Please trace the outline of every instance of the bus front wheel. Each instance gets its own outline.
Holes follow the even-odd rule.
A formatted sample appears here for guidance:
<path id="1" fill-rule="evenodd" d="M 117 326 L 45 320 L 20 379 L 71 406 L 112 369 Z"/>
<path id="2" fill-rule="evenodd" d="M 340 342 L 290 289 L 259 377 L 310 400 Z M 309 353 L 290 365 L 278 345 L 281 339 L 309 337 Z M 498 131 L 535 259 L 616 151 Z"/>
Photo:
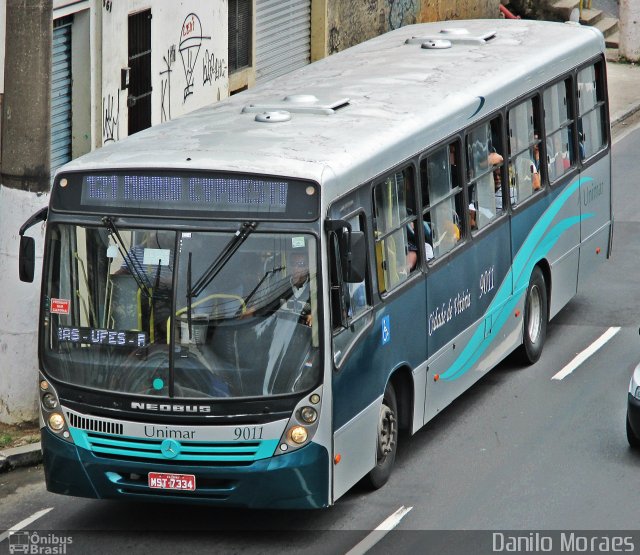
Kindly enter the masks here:
<path id="1" fill-rule="evenodd" d="M 388 480 L 392 472 L 397 449 L 398 429 L 397 415 L 398 415 L 396 395 L 392 384 L 388 382 L 383 398 L 381 406 L 378 424 L 377 442 L 376 449 L 376 466 L 368 473 L 367 480 L 372 489 L 377 489 L 383 486 Z"/>
<path id="2" fill-rule="evenodd" d="M 532 273 L 526 294 L 525 305 L 523 339 L 523 344 L 521 348 L 521 357 L 524 363 L 529 364 L 533 364 L 539 360 L 542 352 L 546 336 L 548 307 L 547 290 L 544 276 L 540 268 L 536 266 Z"/>

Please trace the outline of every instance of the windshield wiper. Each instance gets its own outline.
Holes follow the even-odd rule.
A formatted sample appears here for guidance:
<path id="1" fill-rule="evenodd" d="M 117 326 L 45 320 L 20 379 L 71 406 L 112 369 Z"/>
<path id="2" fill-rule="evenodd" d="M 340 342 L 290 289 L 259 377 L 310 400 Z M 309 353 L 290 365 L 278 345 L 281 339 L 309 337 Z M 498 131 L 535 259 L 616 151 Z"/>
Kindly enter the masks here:
<path id="1" fill-rule="evenodd" d="M 240 247 L 257 226 L 257 222 L 244 222 L 231 239 L 201 276 L 186 293 L 189 299 L 198 297 L 209 285 L 226 264 L 233 255 Z"/>
<path id="2" fill-rule="evenodd" d="M 113 220 L 109 217 L 105 216 L 102 221 L 109 233 L 114 239 L 119 252 L 123 259 L 128 270 L 136 282 L 137 286 L 147 298 L 152 298 L 152 294 L 150 289 L 150 285 L 145 275 L 141 274 L 139 268 L 142 266 L 135 252 L 127 249 Z"/>
<path id="3" fill-rule="evenodd" d="M 267 278 L 270 275 L 283 270 L 286 268 L 284 266 L 280 266 L 266 271 L 262 278 L 259 280 L 257 284 L 252 290 L 244 299 L 244 306 L 246 307 L 255 294 Z M 241 311 L 242 307 L 238 310 Z"/>
<path id="4" fill-rule="evenodd" d="M 192 337 L 192 299 L 200 295 L 205 288 L 209 285 L 243 243 L 257 226 L 257 222 L 244 222 L 224 248 L 193 286 L 192 281 L 192 252 L 189 252 L 188 258 L 187 277 L 187 324 L 189 341 Z"/>

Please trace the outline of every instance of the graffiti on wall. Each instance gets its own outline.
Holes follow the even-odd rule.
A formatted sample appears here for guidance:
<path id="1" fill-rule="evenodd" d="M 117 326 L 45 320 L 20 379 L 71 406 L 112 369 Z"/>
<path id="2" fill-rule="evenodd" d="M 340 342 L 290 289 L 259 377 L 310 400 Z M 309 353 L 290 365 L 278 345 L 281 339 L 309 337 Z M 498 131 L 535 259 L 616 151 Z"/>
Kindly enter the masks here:
<path id="1" fill-rule="evenodd" d="M 120 111 L 119 95 L 120 91 L 118 90 L 115 95 L 108 94 L 106 97 L 103 97 L 103 125 L 102 134 L 103 144 L 119 140 L 119 109 Z"/>
<path id="2" fill-rule="evenodd" d="M 343 2 L 339 0 L 329 0 L 328 11 L 329 30 L 328 43 L 328 53 L 335 53 L 391 30 L 410 24 L 417 23 L 421 7 L 427 0 L 363 0 L 359 2 Z"/>
<path id="3" fill-rule="evenodd" d="M 203 85 L 207 84 L 212 85 L 216 81 L 226 76 L 227 72 L 227 68 L 226 61 L 222 58 L 217 58 L 214 53 L 209 54 L 208 50 L 205 50 L 203 62 Z"/>
<path id="4" fill-rule="evenodd" d="M 167 121 L 171 119 L 171 74 L 173 70 L 172 67 L 175 62 L 176 56 L 176 48 L 173 44 L 167 51 L 166 55 L 163 56 L 163 69 L 160 73 L 161 79 L 161 122 Z"/>
<path id="5" fill-rule="evenodd" d="M 199 86 L 211 87 L 228 76 L 227 58 L 218 56 L 203 45 L 213 37 L 204 34 L 200 17 L 194 13 L 189 13 L 185 18 L 180 29 L 180 39 L 178 45 L 171 45 L 162 57 L 160 76 L 160 121 L 164 122 L 172 119 L 172 87 L 180 86 L 176 79 L 180 80 L 184 74 L 183 105 L 194 94 Z M 183 70 L 182 74 L 175 74 L 174 68 L 177 56 L 176 51 L 180 56 Z M 197 80 L 200 76 L 195 74 L 202 68 L 201 81 Z M 221 90 L 218 86 L 217 99 L 220 100 Z"/>
<path id="6" fill-rule="evenodd" d="M 389 11 L 388 20 L 389 30 L 397 29 L 407 24 L 415 23 L 416 19 L 416 13 L 418 8 L 417 4 L 417 0 L 388 0 L 389 6 Z"/>
<path id="7" fill-rule="evenodd" d="M 186 84 L 184 91 L 183 101 L 186 101 L 189 96 L 193 94 L 194 82 L 194 75 L 198 56 L 204 40 L 210 40 L 211 36 L 204 36 L 200 19 L 195 13 L 190 13 L 186 17 L 182 25 L 179 46 L 179 51 L 182 61 L 185 76 Z"/>

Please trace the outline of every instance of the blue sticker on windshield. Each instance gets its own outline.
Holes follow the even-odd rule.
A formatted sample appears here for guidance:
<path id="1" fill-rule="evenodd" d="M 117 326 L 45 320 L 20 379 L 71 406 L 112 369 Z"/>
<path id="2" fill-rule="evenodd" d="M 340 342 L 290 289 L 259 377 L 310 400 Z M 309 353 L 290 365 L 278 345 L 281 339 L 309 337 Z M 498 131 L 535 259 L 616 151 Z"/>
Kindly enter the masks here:
<path id="1" fill-rule="evenodd" d="M 382 320 L 382 330 L 381 328 L 382 336 L 382 345 L 384 345 L 390 342 L 390 318 L 389 316 L 385 316 Z"/>

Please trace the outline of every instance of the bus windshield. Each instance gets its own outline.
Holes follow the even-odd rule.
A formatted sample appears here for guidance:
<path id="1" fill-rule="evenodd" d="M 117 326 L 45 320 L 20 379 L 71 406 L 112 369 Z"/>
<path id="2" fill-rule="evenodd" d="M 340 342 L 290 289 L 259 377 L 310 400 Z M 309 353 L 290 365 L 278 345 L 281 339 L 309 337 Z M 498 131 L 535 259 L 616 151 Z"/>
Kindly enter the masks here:
<path id="1" fill-rule="evenodd" d="M 105 228 L 50 223 L 48 254 L 46 262 L 43 331 L 44 368 L 52 377 L 80 387 L 123 393 L 169 398 L 222 398 L 270 396 L 302 392 L 318 384 L 321 374 L 319 357 L 318 292 L 315 239 L 308 234 L 252 232 L 234 240 L 234 232 L 180 232 L 161 230 L 115 228 L 109 221 Z"/>

